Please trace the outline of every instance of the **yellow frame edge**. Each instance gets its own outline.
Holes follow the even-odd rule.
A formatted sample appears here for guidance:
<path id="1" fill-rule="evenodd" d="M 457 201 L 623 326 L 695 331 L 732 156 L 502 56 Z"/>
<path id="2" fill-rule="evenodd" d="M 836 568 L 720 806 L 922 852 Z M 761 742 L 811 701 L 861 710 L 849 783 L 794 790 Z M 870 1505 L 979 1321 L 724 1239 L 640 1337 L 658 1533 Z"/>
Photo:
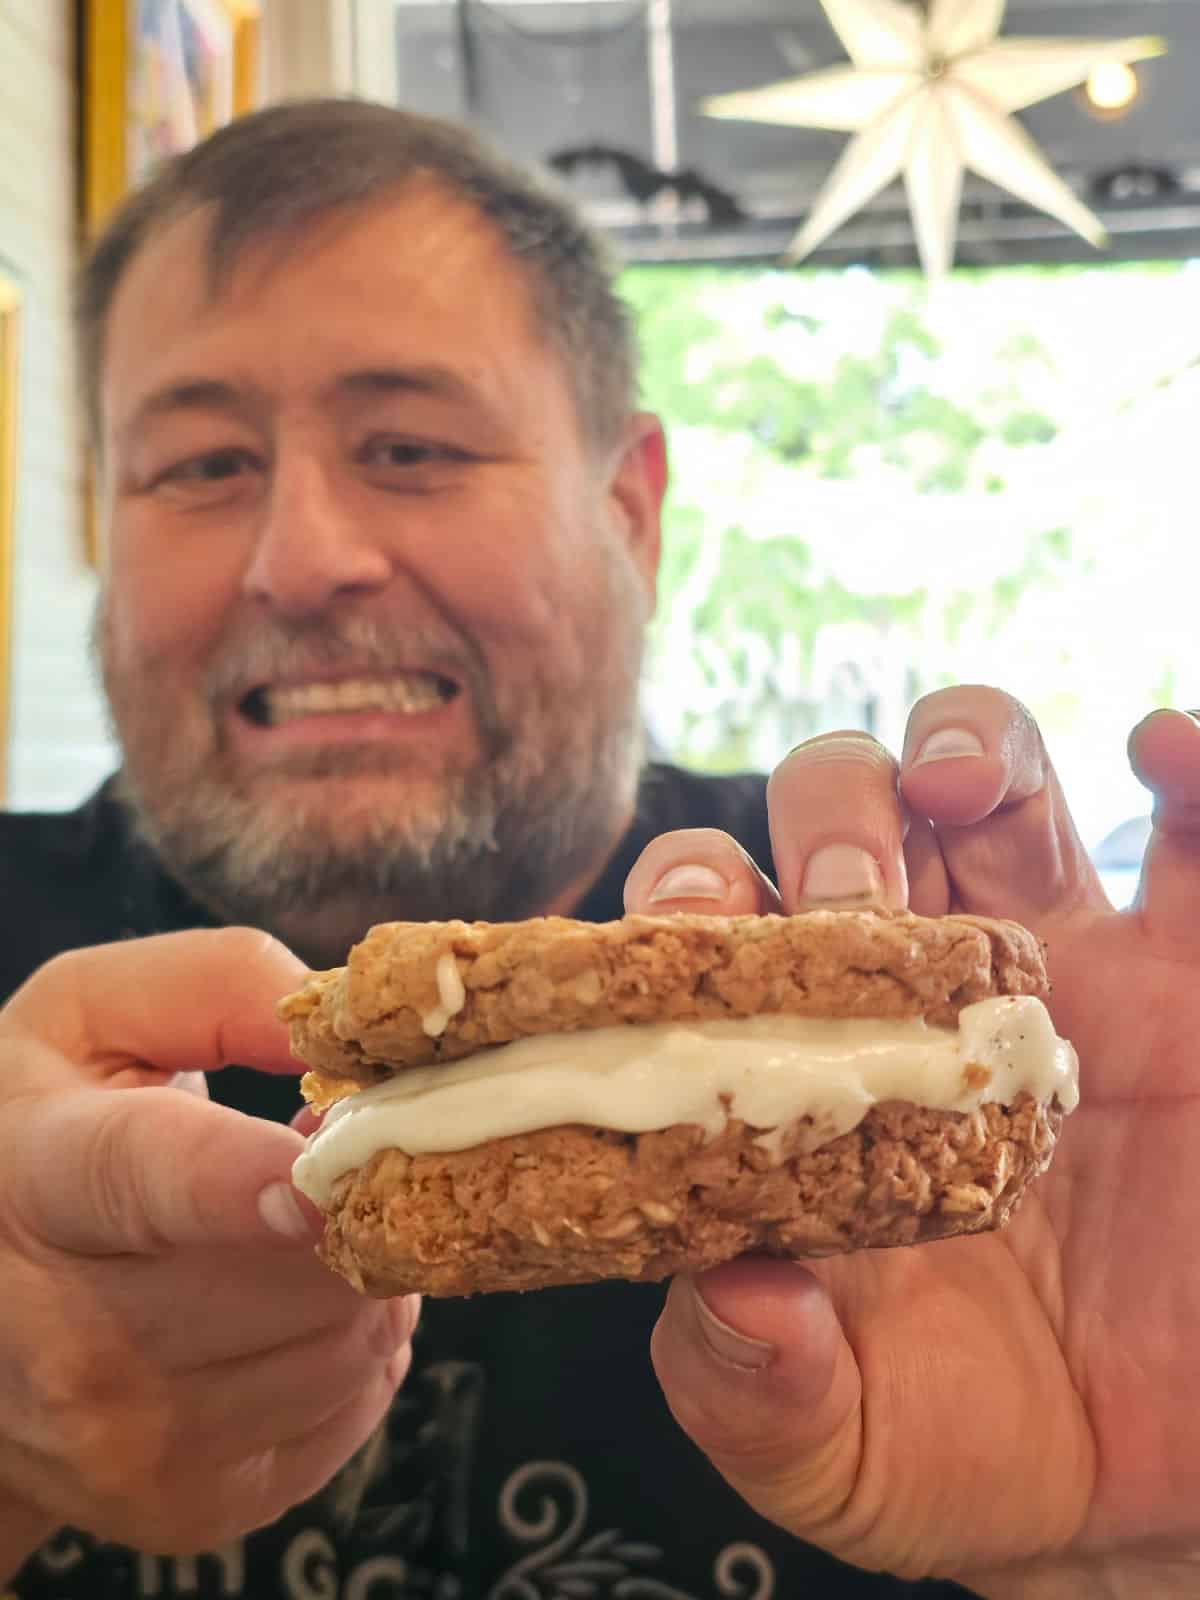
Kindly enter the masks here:
<path id="1" fill-rule="evenodd" d="M 13 580 L 12 571 L 15 553 L 16 485 L 19 408 L 19 360 L 21 293 L 15 284 L 0 275 L 0 804 L 6 795 L 10 717 Z"/>
<path id="2" fill-rule="evenodd" d="M 128 45 L 126 0 L 85 0 L 83 17 L 84 105 L 84 221 L 89 235 L 95 232 L 125 193 L 126 164 L 125 131 L 126 81 Z"/>
<path id="3" fill-rule="evenodd" d="M 127 191 L 126 110 L 129 44 L 127 0 L 85 0 L 83 9 L 84 111 L 84 219 L 88 236 L 94 234 Z M 253 109 L 258 99 L 261 10 L 258 0 L 221 0 L 232 25 L 234 60 L 233 100 L 235 117 Z"/>
<path id="4" fill-rule="evenodd" d="M 126 107 L 128 56 L 128 0 L 83 0 L 81 23 L 83 46 L 83 219 L 86 238 L 92 239 L 127 192 Z M 253 109 L 258 101 L 261 18 L 260 0 L 221 0 L 233 28 L 235 117 Z M 100 516 L 95 487 L 95 469 L 89 451 L 85 471 L 83 538 L 85 559 L 94 569 L 100 565 Z M 3 796 L 3 773 L 0 769 L 0 800 Z"/>

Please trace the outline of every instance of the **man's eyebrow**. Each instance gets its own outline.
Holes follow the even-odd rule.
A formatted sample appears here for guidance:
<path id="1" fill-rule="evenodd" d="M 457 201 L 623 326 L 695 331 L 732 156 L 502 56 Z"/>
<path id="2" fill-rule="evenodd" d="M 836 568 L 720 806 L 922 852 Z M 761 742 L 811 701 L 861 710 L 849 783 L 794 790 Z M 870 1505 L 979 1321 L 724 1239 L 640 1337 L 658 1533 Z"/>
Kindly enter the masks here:
<path id="1" fill-rule="evenodd" d="M 424 394 L 472 404 L 487 409 L 478 391 L 455 370 L 437 363 L 422 366 L 367 368 L 346 373 L 337 378 L 332 386 L 335 392 L 350 395 Z M 243 418 L 256 407 L 257 396 L 222 380 L 196 377 L 177 380 L 158 389 L 141 399 L 119 431 L 122 436 L 133 433 L 153 418 L 188 411 L 222 412 Z"/>
<path id="2" fill-rule="evenodd" d="M 120 430 L 123 435 L 131 432 L 156 417 L 184 411 L 217 411 L 244 417 L 254 402 L 244 391 L 220 380 L 196 378 L 176 381 L 153 391 L 140 401 Z"/>
<path id="3" fill-rule="evenodd" d="M 436 364 L 408 367 L 384 367 L 358 370 L 341 375 L 334 386 L 338 392 L 350 395 L 384 395 L 398 393 L 421 394 L 480 405 L 481 397 L 476 389 L 458 373 L 451 368 Z"/>

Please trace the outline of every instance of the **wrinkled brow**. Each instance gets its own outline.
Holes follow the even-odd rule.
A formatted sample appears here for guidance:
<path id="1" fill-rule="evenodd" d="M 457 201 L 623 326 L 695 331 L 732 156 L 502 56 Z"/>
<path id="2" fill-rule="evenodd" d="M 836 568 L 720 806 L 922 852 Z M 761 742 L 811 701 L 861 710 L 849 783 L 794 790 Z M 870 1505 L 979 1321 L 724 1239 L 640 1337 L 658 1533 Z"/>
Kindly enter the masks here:
<path id="1" fill-rule="evenodd" d="M 335 381 L 334 387 L 339 392 L 354 395 L 383 395 L 400 392 L 425 394 L 452 400 L 478 403 L 480 397 L 472 386 L 456 371 L 442 365 L 430 364 L 412 367 L 389 367 L 365 369 L 344 374 Z"/>
<path id="2" fill-rule="evenodd" d="M 245 418 L 263 409 L 266 399 L 256 388 L 233 385 L 222 380 L 196 377 L 176 380 L 145 396 L 119 430 L 119 437 L 126 438 L 156 417 L 190 411 L 218 412 Z M 433 364 L 408 367 L 385 367 L 354 370 L 335 377 L 326 393 L 332 397 L 379 396 L 401 393 L 421 394 L 487 410 L 483 397 L 457 371 L 443 365 Z"/>
<path id="3" fill-rule="evenodd" d="M 195 378 L 173 382 L 147 395 L 118 430 L 118 437 L 126 437 L 156 417 L 187 411 L 217 411 L 241 417 L 247 415 L 260 401 L 257 395 L 219 380 Z"/>

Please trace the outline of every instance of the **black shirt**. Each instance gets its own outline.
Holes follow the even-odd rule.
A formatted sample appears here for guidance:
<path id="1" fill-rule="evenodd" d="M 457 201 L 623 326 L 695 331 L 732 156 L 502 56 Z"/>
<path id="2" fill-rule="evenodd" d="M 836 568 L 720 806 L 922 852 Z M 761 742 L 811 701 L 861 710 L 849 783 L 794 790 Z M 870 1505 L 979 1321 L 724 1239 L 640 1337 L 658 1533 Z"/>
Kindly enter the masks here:
<path id="1" fill-rule="evenodd" d="M 849 1568 L 791 1538 L 747 1509 L 672 1422 L 650 1366 L 647 1343 L 665 1294 L 664 1285 L 603 1284 L 426 1303 L 414 1345 L 414 1366 L 383 1427 L 317 1498 L 222 1552 L 194 1558 L 148 1558 L 66 1530 L 28 1562 L 11 1587 L 20 1600 L 71 1600 L 85 1596 L 245 1596 L 249 1600 L 390 1600 L 400 1596 L 510 1600 L 706 1600 L 710 1597 L 950 1600 L 967 1592 L 947 1584 L 911 1584 Z M 80 810 L 66 815 L 0 815 L 0 999 L 13 991 L 39 964 L 68 948 L 212 924 L 138 841 L 108 784 Z M 770 864 L 764 785 L 758 777 L 710 778 L 655 764 L 643 776 L 635 821 L 606 870 L 575 914 L 596 922 L 620 916 L 624 880 L 646 842 L 670 828 L 707 826 L 731 832 L 766 869 Z M 300 1103 L 294 1081 L 234 1068 L 209 1077 L 211 1096 L 250 1114 L 286 1120 Z"/>

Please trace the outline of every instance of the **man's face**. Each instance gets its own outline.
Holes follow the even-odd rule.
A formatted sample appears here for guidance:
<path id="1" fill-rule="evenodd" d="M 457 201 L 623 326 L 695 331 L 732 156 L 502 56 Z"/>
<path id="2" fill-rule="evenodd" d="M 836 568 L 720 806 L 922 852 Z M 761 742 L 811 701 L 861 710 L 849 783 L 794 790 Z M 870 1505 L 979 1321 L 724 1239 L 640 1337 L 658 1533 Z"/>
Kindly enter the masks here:
<path id="1" fill-rule="evenodd" d="M 425 183 L 377 205 L 247 249 L 216 296 L 207 275 L 207 217 L 193 212 L 153 237 L 129 267 L 110 313 L 102 394 L 105 467 L 112 494 L 109 564 L 97 638 L 129 792 L 151 839 L 187 884 L 224 914 L 265 925 L 326 960 L 377 917 L 515 916 L 556 905 L 601 864 L 628 813 L 636 758 L 636 682 L 657 557 L 662 441 L 648 428 L 603 460 L 583 442 L 561 360 L 535 330 L 526 283 L 488 223 L 464 203 Z"/>

